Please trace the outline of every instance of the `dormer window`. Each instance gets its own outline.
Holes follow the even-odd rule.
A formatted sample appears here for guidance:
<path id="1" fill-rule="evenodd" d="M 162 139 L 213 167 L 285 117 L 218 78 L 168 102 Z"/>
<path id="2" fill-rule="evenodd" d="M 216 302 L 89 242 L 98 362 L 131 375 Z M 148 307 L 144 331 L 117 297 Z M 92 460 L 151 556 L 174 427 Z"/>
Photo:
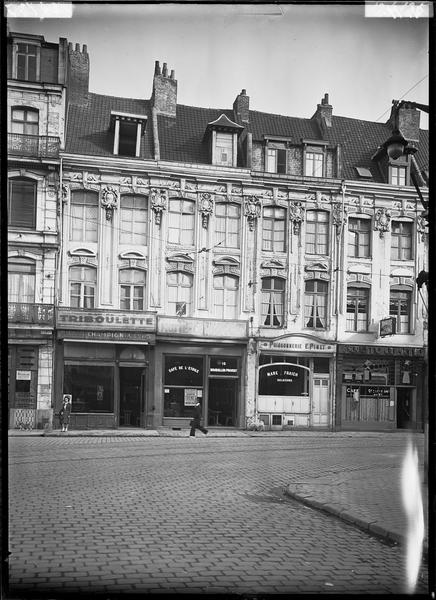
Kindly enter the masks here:
<path id="1" fill-rule="evenodd" d="M 320 141 L 303 140 L 304 154 L 304 175 L 307 177 L 324 177 L 326 169 L 326 149 L 327 143 L 319 142 Z"/>
<path id="2" fill-rule="evenodd" d="M 407 166 L 401 166 L 389 165 L 389 184 L 397 186 L 405 186 L 407 178 Z"/>
<path id="3" fill-rule="evenodd" d="M 266 171 L 270 173 L 286 173 L 286 149 L 282 148 L 267 148 L 266 165 Z"/>
<path id="4" fill-rule="evenodd" d="M 232 122 L 226 115 L 222 114 L 219 118 L 212 122 L 208 123 L 205 134 L 205 138 L 209 138 L 211 145 L 211 161 L 213 165 L 236 167 L 237 163 L 238 136 L 244 128 L 236 123 Z"/>
<path id="5" fill-rule="evenodd" d="M 137 115 L 111 111 L 111 127 L 114 131 L 114 140 L 113 151 L 114 155 L 136 157 L 140 157 L 141 138 L 145 130 L 147 119 L 146 115 Z"/>
<path id="6" fill-rule="evenodd" d="M 10 75 L 12 78 L 24 81 L 29 81 L 36 82 L 40 80 L 40 60 L 41 44 L 44 40 L 43 36 L 35 35 L 27 35 L 11 33 L 10 38 L 12 43 L 10 47 L 12 54 L 12 62 L 11 60 L 12 71 Z"/>

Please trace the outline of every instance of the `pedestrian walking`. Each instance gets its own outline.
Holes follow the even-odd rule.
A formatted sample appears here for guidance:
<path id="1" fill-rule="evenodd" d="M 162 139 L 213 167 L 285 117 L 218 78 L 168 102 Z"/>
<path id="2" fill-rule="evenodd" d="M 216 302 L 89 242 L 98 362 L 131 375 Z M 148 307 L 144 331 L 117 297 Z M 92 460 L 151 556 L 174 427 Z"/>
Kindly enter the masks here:
<path id="1" fill-rule="evenodd" d="M 70 396 L 64 396 L 63 405 L 59 413 L 59 418 L 61 426 L 61 431 L 64 432 L 68 431 L 69 421 L 70 423 L 71 405 Z"/>
<path id="2" fill-rule="evenodd" d="M 208 430 L 201 426 L 201 420 L 202 412 L 201 405 L 199 401 L 197 401 L 197 403 L 195 407 L 195 415 L 193 419 L 190 423 L 191 427 L 190 436 L 194 436 L 195 438 L 195 430 L 198 429 L 203 433 L 206 434 L 208 433 Z"/>

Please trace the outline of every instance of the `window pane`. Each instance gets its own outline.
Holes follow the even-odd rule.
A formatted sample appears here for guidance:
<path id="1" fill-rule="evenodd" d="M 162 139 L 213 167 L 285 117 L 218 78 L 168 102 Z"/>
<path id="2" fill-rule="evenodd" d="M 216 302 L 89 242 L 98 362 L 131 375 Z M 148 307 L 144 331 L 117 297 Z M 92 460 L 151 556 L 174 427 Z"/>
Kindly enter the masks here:
<path id="1" fill-rule="evenodd" d="M 8 225 L 13 227 L 28 228 L 35 228 L 36 224 L 36 183 L 29 180 L 17 178 L 9 180 L 8 213 Z"/>
<path id="2" fill-rule="evenodd" d="M 114 369 L 110 366 L 65 365 L 64 370 L 64 393 L 72 394 L 72 412 L 112 412 L 114 396 L 113 389 L 113 375 Z"/>

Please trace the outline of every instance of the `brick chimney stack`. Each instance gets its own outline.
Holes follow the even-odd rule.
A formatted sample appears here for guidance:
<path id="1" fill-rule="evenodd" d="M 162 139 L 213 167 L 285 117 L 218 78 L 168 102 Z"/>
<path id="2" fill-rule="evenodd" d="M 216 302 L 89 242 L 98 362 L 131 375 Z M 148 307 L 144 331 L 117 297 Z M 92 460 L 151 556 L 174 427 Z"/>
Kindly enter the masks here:
<path id="1" fill-rule="evenodd" d="M 247 96 L 245 89 L 242 89 L 241 93 L 237 96 L 233 104 L 233 108 L 236 122 L 243 125 L 249 123 L 249 96 Z"/>
<path id="2" fill-rule="evenodd" d="M 332 126 L 332 111 L 333 107 L 329 103 L 329 96 L 326 92 L 321 102 L 322 103 L 317 105 L 317 109 L 315 113 L 311 118 L 316 120 L 320 126 L 322 131 Z"/>
<path id="3" fill-rule="evenodd" d="M 419 142 L 420 111 L 406 103 L 399 109 L 397 104 L 393 104 L 390 117 L 387 123 L 390 125 L 392 130 L 399 130 L 405 139 L 410 142 Z"/>
<path id="4" fill-rule="evenodd" d="M 87 46 L 83 45 L 82 51 L 80 48 L 80 44 L 76 44 L 74 50 L 72 42 L 68 44 L 68 55 L 67 80 L 69 99 L 69 103 L 81 106 L 87 106 L 89 99 L 89 56 L 87 50 Z"/>
<path id="5" fill-rule="evenodd" d="M 171 70 L 169 77 L 167 63 L 163 63 L 162 72 L 159 61 L 155 61 L 155 68 L 153 82 L 153 88 L 151 100 L 152 106 L 155 110 L 156 114 L 160 114 L 172 117 L 176 117 L 177 94 L 177 81 L 175 78 L 175 71 Z"/>

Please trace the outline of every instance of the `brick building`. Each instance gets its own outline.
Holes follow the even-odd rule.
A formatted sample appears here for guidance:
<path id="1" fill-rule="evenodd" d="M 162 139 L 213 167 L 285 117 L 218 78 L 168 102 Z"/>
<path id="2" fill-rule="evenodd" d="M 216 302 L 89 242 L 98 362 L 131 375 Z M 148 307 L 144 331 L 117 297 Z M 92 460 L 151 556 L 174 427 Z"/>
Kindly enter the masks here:
<path id="1" fill-rule="evenodd" d="M 56 414 L 63 392 L 73 395 L 72 428 L 145 427 L 188 427 L 196 399 L 201 398 L 205 421 L 209 426 L 245 428 L 254 415 L 260 415 L 268 428 L 380 429 L 422 427 L 422 373 L 426 310 L 414 284 L 417 273 L 426 266 L 425 222 L 411 175 L 418 177 L 428 164 L 428 134 L 419 128 L 419 111 L 405 107 L 395 111 L 386 125 L 335 115 L 326 93 L 309 120 L 254 111 L 244 88 L 229 108 L 209 109 L 178 104 L 175 72 L 156 61 L 150 98 L 133 99 L 95 94 L 88 90 L 89 60 L 86 48 L 68 49 L 65 87 L 67 110 L 65 144 L 61 146 L 62 168 L 58 168 L 58 261 L 56 265 L 53 388 L 51 402 Z M 414 156 L 390 160 L 383 146 L 396 127 L 418 150 Z M 61 39 L 59 48 L 69 48 Z"/>

